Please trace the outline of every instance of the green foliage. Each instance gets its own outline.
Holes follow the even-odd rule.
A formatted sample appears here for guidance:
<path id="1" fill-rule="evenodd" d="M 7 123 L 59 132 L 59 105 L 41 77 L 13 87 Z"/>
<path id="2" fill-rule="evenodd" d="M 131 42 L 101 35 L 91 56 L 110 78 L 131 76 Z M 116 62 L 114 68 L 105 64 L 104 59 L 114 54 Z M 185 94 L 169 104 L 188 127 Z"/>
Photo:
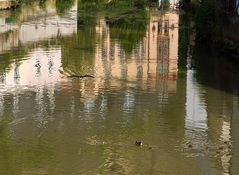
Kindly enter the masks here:
<path id="1" fill-rule="evenodd" d="M 95 55 L 95 47 L 96 39 L 95 26 L 93 25 L 88 25 L 80 28 L 76 34 L 70 37 L 62 38 L 61 42 L 63 47 L 62 52 L 62 66 L 64 71 L 70 73 L 78 75 L 90 74 L 93 66 Z"/>
<path id="2" fill-rule="evenodd" d="M 30 4 L 34 2 L 38 1 L 40 0 L 17 0 L 15 1 L 19 4 L 25 3 L 23 4 Z"/>
<path id="3" fill-rule="evenodd" d="M 62 16 L 63 15 L 74 5 L 75 1 L 76 0 L 56 0 L 56 7 L 58 15 Z"/>
<path id="4" fill-rule="evenodd" d="M 114 25 L 110 27 L 110 35 L 113 40 L 118 40 L 121 46 L 127 54 L 130 54 L 137 44 L 142 40 L 145 35 L 146 27 L 139 27 L 141 26 L 136 27 L 128 26 L 128 24 L 127 24 L 120 26 Z"/>
<path id="5" fill-rule="evenodd" d="M 46 0 L 40 0 L 39 3 L 40 8 L 42 9 L 46 9 Z"/>
<path id="6" fill-rule="evenodd" d="M 126 53 L 130 54 L 135 46 L 142 40 L 145 35 L 147 27 L 147 16 L 145 11 L 130 11 L 130 12 L 116 16 L 112 16 L 107 18 L 110 30 L 110 34 L 111 38 L 118 40 L 125 51 Z"/>
<path id="7" fill-rule="evenodd" d="M 145 3 L 145 1 L 143 0 L 134 0 L 133 3 L 134 7 L 136 7 L 138 9 L 144 9 Z"/>
<path id="8" fill-rule="evenodd" d="M 179 38 L 178 43 L 179 41 L 178 48 L 178 61 L 179 73 L 184 73 L 187 71 L 185 71 L 187 63 L 188 55 L 189 46 L 190 30 L 189 26 L 190 26 L 189 20 L 189 16 L 188 15 L 184 13 L 185 14 L 180 14 L 179 21 Z"/>
<path id="9" fill-rule="evenodd" d="M 207 40 L 207 39 L 211 40 L 211 35 L 214 29 L 215 21 L 215 7 L 212 1 L 204 1 L 206 2 L 202 2 L 198 8 L 196 10 L 195 17 L 194 17 L 196 33 L 197 33 L 197 40 Z"/>
<path id="10" fill-rule="evenodd" d="M 227 13 L 231 12 L 229 7 L 226 7 L 223 1 L 209 0 L 201 0 L 203 1 L 196 0 L 192 0 L 190 8 L 184 9 L 186 12 L 190 12 L 194 23 L 194 29 L 196 36 L 196 44 L 201 45 L 206 45 L 213 49 L 218 49 L 223 52 L 234 57 L 239 54 L 238 44 L 236 35 L 234 36 L 229 33 L 235 29 L 235 34 L 237 30 L 237 26 L 235 22 L 232 22 L 234 17 L 233 13 Z M 186 0 L 182 1 L 186 3 Z"/>
<path id="11" fill-rule="evenodd" d="M 148 20 L 147 14 L 145 10 L 145 0 L 113 0 L 109 2 L 102 0 L 93 0 L 89 1 L 83 0 L 78 0 L 78 24 L 83 25 L 95 25 L 96 23 L 97 14 L 101 14 L 105 17 L 110 29 L 110 35 L 112 39 L 118 40 L 123 48 L 127 53 L 131 53 L 134 47 L 141 41 L 145 34 L 147 25 L 147 18 Z"/>

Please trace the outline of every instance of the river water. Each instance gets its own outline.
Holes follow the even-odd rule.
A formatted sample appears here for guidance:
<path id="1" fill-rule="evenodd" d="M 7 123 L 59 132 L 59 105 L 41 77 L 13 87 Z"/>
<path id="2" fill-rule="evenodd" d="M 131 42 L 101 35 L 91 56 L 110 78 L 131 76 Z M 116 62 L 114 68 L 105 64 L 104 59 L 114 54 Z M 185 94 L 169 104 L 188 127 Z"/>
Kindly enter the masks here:
<path id="1" fill-rule="evenodd" d="M 120 174 L 205 175 L 230 174 L 235 175 L 239 174 L 239 134 L 238 129 L 239 123 L 238 72 L 238 65 L 228 61 L 223 57 L 213 53 L 208 49 L 199 48 L 191 41 L 186 41 L 186 27 L 181 24 L 182 18 L 177 10 L 146 10 L 147 20 L 144 26 L 109 25 L 103 15 L 97 15 L 94 22 L 86 25 L 79 24 L 78 5 L 73 3 L 64 13 L 56 8 L 54 0 L 47 0 L 45 6 L 41 6 L 37 3 L 30 6 L 23 6 L 14 11 L 0 11 L 0 174 L 9 175 L 30 175 Z M 72 74 L 81 76 L 88 75 L 95 76 L 81 78 L 71 77 Z M 143 146 L 139 147 L 135 145 L 135 141 L 143 141 Z"/>

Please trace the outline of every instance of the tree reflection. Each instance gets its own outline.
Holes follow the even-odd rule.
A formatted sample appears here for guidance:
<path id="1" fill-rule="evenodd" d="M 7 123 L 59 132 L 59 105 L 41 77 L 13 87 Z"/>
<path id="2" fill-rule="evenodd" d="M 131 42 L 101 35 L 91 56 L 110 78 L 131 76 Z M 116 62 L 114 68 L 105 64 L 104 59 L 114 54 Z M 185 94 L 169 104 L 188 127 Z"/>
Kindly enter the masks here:
<path id="1" fill-rule="evenodd" d="M 0 72 L 4 72 L 10 68 L 12 63 L 20 61 L 24 56 L 26 56 L 29 51 L 28 47 L 27 49 L 26 47 L 25 49 L 21 47 L 20 46 L 18 50 L 13 50 L 11 53 L 7 52 L 3 54 L 0 55 Z"/>
<path id="2" fill-rule="evenodd" d="M 72 74 L 79 74 L 77 75 L 89 74 L 89 72 L 92 68 L 93 64 L 95 50 L 96 34 L 95 29 L 97 18 L 97 16 L 96 11 L 94 6 L 101 2 L 92 0 L 92 1 L 79 0 L 78 3 L 78 20 L 77 22 L 79 26 L 79 28 L 76 34 L 70 37 L 62 38 L 62 67 L 65 72 Z M 92 9 L 91 13 L 88 9 Z"/>
<path id="3" fill-rule="evenodd" d="M 94 60 L 95 52 L 96 34 L 94 25 L 90 27 L 83 27 L 78 30 L 78 33 L 70 37 L 63 38 L 62 41 L 62 48 L 63 46 L 62 53 L 62 64 L 63 70 L 69 73 L 79 74 L 77 75 L 89 74 L 92 69 Z"/>
<path id="4" fill-rule="evenodd" d="M 142 40 L 146 33 L 147 27 L 147 22 L 146 13 L 144 12 L 142 12 L 142 19 L 138 20 L 128 19 L 123 19 L 123 18 L 114 22 L 110 21 L 109 23 L 110 35 L 110 37 L 114 40 L 120 41 L 119 42 L 126 53 L 130 54 L 132 51 L 141 40 L 142 42 Z"/>
<path id="5" fill-rule="evenodd" d="M 91 3 L 87 1 L 81 0 L 81 1 L 79 0 L 78 3 L 78 17 L 77 21 L 79 26 L 86 25 L 95 25 L 96 23 L 97 14 L 98 10 L 97 10 L 96 6 L 98 6 L 98 2 L 97 4 L 95 3 Z"/>
<path id="6" fill-rule="evenodd" d="M 56 8 L 58 15 L 62 16 L 68 11 L 69 11 L 70 8 L 74 5 L 75 1 L 76 0 L 56 0 Z"/>
<path id="7" fill-rule="evenodd" d="M 179 71 L 182 72 L 184 72 L 186 70 L 187 62 L 189 47 L 190 47 L 189 42 L 190 35 L 189 22 L 189 16 L 186 14 L 180 14 L 179 23 L 180 28 L 179 29 L 179 43 L 178 47 L 179 51 L 178 56 L 179 57 L 178 62 Z"/>

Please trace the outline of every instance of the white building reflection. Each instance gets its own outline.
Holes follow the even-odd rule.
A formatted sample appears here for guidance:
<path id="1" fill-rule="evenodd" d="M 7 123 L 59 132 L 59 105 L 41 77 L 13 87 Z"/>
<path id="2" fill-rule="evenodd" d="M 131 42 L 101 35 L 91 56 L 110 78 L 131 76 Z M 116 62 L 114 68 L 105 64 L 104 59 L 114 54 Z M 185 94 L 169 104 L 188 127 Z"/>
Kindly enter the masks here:
<path id="1" fill-rule="evenodd" d="M 2 15 L 0 15 L 1 22 L 0 25 L 0 53 L 4 53 L 9 50 L 19 46 L 34 44 L 33 49 L 24 58 L 16 59 L 7 72 L 4 71 L 0 73 L 0 83 L 7 86 L 22 85 L 32 86 L 37 85 L 44 85 L 55 82 L 61 77 L 58 71 L 61 65 L 61 48 L 48 48 L 48 50 L 41 48 L 41 41 L 45 42 L 47 40 L 61 36 L 71 35 L 77 32 L 77 3 L 75 3 L 71 9 L 63 16 L 58 16 L 56 8 L 56 0 L 46 0 L 45 8 L 43 10 L 39 5 L 39 3 L 33 3 L 31 7 L 27 6 L 22 6 L 20 10 L 21 10 L 17 17 L 17 23 L 10 20 L 14 13 L 9 11 L 1 11 Z"/>
<path id="2" fill-rule="evenodd" d="M 21 12 L 15 16 L 11 16 L 13 12 L 11 13 L 7 11 L 1 12 L 0 17 L 0 53 L 12 49 L 13 47 L 17 47 L 23 44 L 31 43 L 58 37 L 63 36 L 70 35 L 77 32 L 77 3 L 73 6 L 67 14 L 61 17 L 57 15 L 56 4 L 56 0 L 46 0 L 45 4 L 46 8 L 44 10 L 40 7 L 38 2 L 32 4 L 31 7 L 27 6 L 21 6 Z M 13 23 L 12 19 L 18 21 Z"/>
<path id="3" fill-rule="evenodd" d="M 188 70 L 187 73 L 187 89 L 186 106 L 186 110 L 185 125 L 186 129 L 191 130 L 199 130 L 205 133 L 208 128 L 207 121 L 208 114 L 207 116 L 207 106 L 205 100 L 204 102 L 204 98 L 205 98 L 201 92 L 200 86 L 196 81 L 194 77 L 194 71 L 190 70 Z"/>
<path id="4" fill-rule="evenodd" d="M 215 96 L 216 93 L 213 91 L 216 91 L 201 85 L 197 81 L 195 77 L 195 70 L 187 69 L 186 96 L 186 102 L 185 106 L 186 110 L 185 123 L 185 138 L 186 144 L 192 144 L 196 152 L 188 152 L 189 156 L 195 156 L 200 153 L 201 150 L 208 150 L 202 154 L 209 154 L 209 156 L 213 161 L 206 158 L 202 160 L 207 163 L 209 167 L 219 163 L 222 168 L 220 173 L 225 175 L 229 175 L 231 166 L 232 154 L 231 156 L 232 150 L 231 148 L 232 144 L 232 133 L 231 120 L 233 117 L 230 111 L 227 109 L 230 104 L 226 103 L 232 99 L 221 92 L 220 96 Z M 198 166 L 205 170 L 205 166 L 200 160 Z M 216 103 L 221 105 L 219 106 L 214 106 Z"/>
<path id="5" fill-rule="evenodd" d="M 13 86 L 18 84 L 21 85 L 33 86 L 38 85 L 43 86 L 41 85 L 46 85 L 53 82 L 56 82 L 56 80 L 59 80 L 60 76 L 58 69 L 61 65 L 61 50 L 58 48 L 53 48 L 47 52 L 42 49 L 39 48 L 34 50 L 29 53 L 27 57 L 31 58 L 27 60 L 17 61 L 12 64 L 13 68 L 8 71 L 5 76 L 4 81 L 5 86 Z M 50 63 L 49 65 L 49 61 L 50 59 Z"/>

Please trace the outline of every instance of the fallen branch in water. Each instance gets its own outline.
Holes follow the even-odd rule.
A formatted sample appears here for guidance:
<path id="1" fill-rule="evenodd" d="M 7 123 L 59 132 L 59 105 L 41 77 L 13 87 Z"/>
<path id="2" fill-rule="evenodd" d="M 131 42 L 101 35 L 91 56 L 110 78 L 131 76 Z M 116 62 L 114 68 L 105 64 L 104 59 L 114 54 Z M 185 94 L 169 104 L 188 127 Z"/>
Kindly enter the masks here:
<path id="1" fill-rule="evenodd" d="M 84 75 L 80 75 L 74 74 L 70 72 L 65 72 L 59 69 L 59 72 L 64 75 L 68 77 L 69 78 L 96 78 L 92 75 L 87 75 L 89 74 Z"/>
<path id="2" fill-rule="evenodd" d="M 94 76 L 90 75 L 70 75 L 67 77 L 72 78 L 94 78 Z"/>

